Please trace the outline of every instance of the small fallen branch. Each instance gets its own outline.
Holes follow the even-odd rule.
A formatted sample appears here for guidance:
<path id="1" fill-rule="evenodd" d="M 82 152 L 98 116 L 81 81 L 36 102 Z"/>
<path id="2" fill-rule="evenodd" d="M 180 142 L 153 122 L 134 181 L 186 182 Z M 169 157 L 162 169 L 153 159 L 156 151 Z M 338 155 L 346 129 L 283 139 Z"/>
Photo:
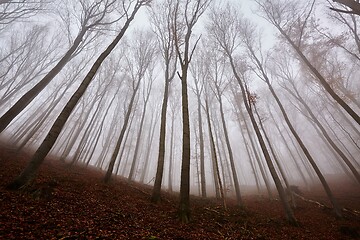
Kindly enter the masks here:
<path id="1" fill-rule="evenodd" d="M 221 213 L 217 211 L 210 208 L 205 207 L 204 209 L 215 213 L 218 214 L 219 214 Z"/>
<path id="2" fill-rule="evenodd" d="M 293 191 L 294 196 L 295 196 L 307 202 L 314 203 L 318 205 L 318 207 L 327 208 L 331 208 L 327 206 L 326 205 L 321 203 L 314 200 L 308 199 L 294 192 Z"/>
<path id="3" fill-rule="evenodd" d="M 293 195 L 307 202 L 314 203 L 318 205 L 318 207 L 326 208 L 328 209 L 332 209 L 332 208 L 314 200 L 308 199 L 296 193 L 292 193 L 295 194 Z M 356 216 L 360 216 L 360 212 L 356 210 L 352 210 L 347 208 L 342 208 L 342 211 L 350 213 Z"/>
<path id="4" fill-rule="evenodd" d="M 349 208 L 344 208 L 342 209 L 345 213 L 346 212 L 350 213 L 356 216 L 360 216 L 360 211 L 348 209 Z"/>

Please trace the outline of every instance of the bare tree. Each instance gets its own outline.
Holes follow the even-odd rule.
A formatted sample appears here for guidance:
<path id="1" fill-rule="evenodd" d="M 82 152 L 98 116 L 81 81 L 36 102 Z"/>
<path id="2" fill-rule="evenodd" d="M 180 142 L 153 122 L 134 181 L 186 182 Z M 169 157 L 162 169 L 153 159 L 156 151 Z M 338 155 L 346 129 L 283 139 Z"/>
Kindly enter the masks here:
<path id="1" fill-rule="evenodd" d="M 81 0 L 79 3 L 82 9 L 81 16 L 79 16 L 79 22 L 80 28 L 75 39 L 74 39 L 69 48 L 63 56 L 51 70 L 34 86 L 21 97 L 0 119 L 0 132 L 2 132 L 15 117 L 43 90 L 66 65 L 71 59 L 75 56 L 87 45 L 92 42 L 95 38 L 90 37 L 92 31 L 97 31 L 98 28 L 106 26 L 118 21 L 126 15 L 129 9 L 126 9 L 123 14 L 115 19 L 108 19 L 108 15 L 116 9 L 116 0 L 97 1 L 90 3 L 84 0 Z M 70 19 L 64 19 L 67 21 L 67 26 L 70 37 L 70 30 L 73 27 Z M 67 13 L 68 17 L 72 13 Z M 84 37 L 87 41 L 83 41 Z M 85 35 L 89 32 L 90 35 Z M 129 4 L 128 8 L 132 5 Z"/>
<path id="2" fill-rule="evenodd" d="M 234 161 L 233 151 L 231 145 L 225 119 L 223 98 L 224 92 L 228 86 L 230 80 L 226 74 L 225 63 L 225 59 L 223 56 L 219 57 L 214 56 L 214 54 L 209 53 L 207 57 L 210 61 L 208 66 L 209 78 L 211 82 L 210 85 L 214 94 L 217 101 L 218 99 L 221 122 L 225 140 L 229 158 L 232 173 L 233 183 L 235 188 L 237 203 L 241 207 L 243 204 L 240 191 L 240 186 Z"/>
<path id="3" fill-rule="evenodd" d="M 125 109 L 126 112 L 120 134 L 119 136 L 108 167 L 106 174 L 104 178 L 104 182 L 108 183 L 110 181 L 114 166 L 126 131 L 128 126 L 129 121 L 134 105 L 137 94 L 140 87 L 140 84 L 144 78 L 146 72 L 149 68 L 155 56 L 155 48 L 153 38 L 145 32 L 135 32 L 135 41 L 133 46 L 130 51 L 129 57 L 126 58 L 127 62 L 126 67 L 128 71 L 131 88 L 131 95 L 130 100 L 128 104 Z"/>
<path id="4" fill-rule="evenodd" d="M 156 34 L 160 49 L 160 52 L 163 59 L 164 71 L 164 92 L 161 111 L 160 133 L 159 140 L 159 148 L 157 169 L 151 201 L 156 202 L 160 202 L 160 193 L 162 181 L 166 146 L 166 121 L 167 109 L 169 94 L 169 87 L 172 80 L 174 79 L 175 75 L 177 61 L 174 43 L 174 35 L 172 30 L 173 20 L 174 0 L 164 0 L 153 8 L 152 7 L 151 16 L 153 30 Z"/>
<path id="5" fill-rule="evenodd" d="M 143 6 L 150 3 L 150 0 L 137 0 L 131 12 L 127 12 L 127 19 L 118 34 L 115 38 L 105 50 L 105 51 L 101 53 L 80 85 L 62 110 L 60 114 L 55 121 L 44 140 L 36 151 L 26 168 L 25 168 L 15 180 L 7 186 L 11 189 L 19 189 L 26 186 L 30 184 L 34 179 L 39 168 L 46 156 L 49 152 L 53 146 L 61 131 L 73 110 L 91 82 L 102 63 L 106 58 L 112 51 L 122 38 L 139 9 Z"/>
<path id="6" fill-rule="evenodd" d="M 303 2 L 296 1 L 278 1 L 276 2 L 268 0 L 256 0 L 262 15 L 270 23 L 274 25 L 294 50 L 302 62 L 307 66 L 310 71 L 319 81 L 324 88 L 333 99 L 360 125 L 360 116 L 337 94 L 319 71 L 304 53 L 302 49 L 303 40 L 308 26 L 307 26 L 314 7 L 315 2 L 313 1 L 305 3 L 305 8 Z"/>
<path id="7" fill-rule="evenodd" d="M 195 24 L 197 23 L 199 19 L 211 2 L 211 0 L 198 0 L 194 1 L 188 0 L 177 1 L 175 5 L 174 14 L 174 19 L 173 31 L 175 39 L 175 44 L 177 55 L 181 68 L 181 73 L 178 74 L 182 84 L 182 104 L 183 138 L 182 161 L 181 172 L 180 195 L 179 218 L 184 223 L 188 223 L 190 219 L 190 201 L 189 197 L 190 187 L 190 127 L 189 121 L 188 98 L 188 93 L 187 89 L 188 85 L 188 72 L 189 66 L 199 39 L 195 43 L 191 48 L 191 38 Z"/>
<path id="8" fill-rule="evenodd" d="M 225 8 L 213 9 L 211 13 L 211 19 L 209 27 L 209 35 L 215 40 L 229 60 L 231 68 L 235 78 L 239 85 L 245 107 L 250 118 L 253 128 L 255 132 L 263 153 L 270 172 L 276 186 L 288 220 L 292 224 L 297 225 L 297 221 L 287 200 L 285 192 L 270 156 L 264 140 L 254 116 L 251 101 L 251 96 L 247 87 L 244 74 L 247 70 L 244 65 L 237 64 L 235 61 L 235 55 L 240 43 L 240 33 L 241 27 L 244 22 L 241 22 L 239 18 L 239 14 L 228 6 Z"/>
<path id="9" fill-rule="evenodd" d="M 293 192 L 291 189 L 291 186 L 289 182 L 288 177 L 285 172 L 283 167 L 276 153 L 275 152 L 273 145 L 264 126 L 263 120 L 261 117 L 257 108 L 258 108 L 256 104 L 257 102 L 257 95 L 253 93 L 252 96 L 252 102 L 251 102 L 254 108 L 253 108 L 255 113 L 258 118 L 258 122 L 268 146 L 272 155 L 272 158 L 276 164 L 281 176 L 284 181 L 286 187 L 290 196 L 291 201 L 294 208 L 296 207 L 296 204 Z"/>
<path id="10" fill-rule="evenodd" d="M 290 130 L 303 151 L 312 166 L 317 174 L 328 196 L 334 207 L 334 210 L 337 216 L 341 217 L 341 210 L 336 200 L 333 196 L 332 192 L 325 179 L 312 156 L 305 145 L 303 141 L 295 129 L 289 118 L 287 113 L 283 105 L 275 91 L 270 81 L 268 74 L 264 65 L 264 59 L 260 56 L 263 56 L 261 46 L 254 45 L 257 41 L 255 32 L 257 31 L 249 24 L 244 24 L 243 31 L 244 36 L 243 40 L 248 52 L 249 57 L 252 59 L 254 67 L 253 70 L 257 72 L 258 77 L 266 83 L 271 93 L 280 109 L 283 116 Z"/>
<path id="11" fill-rule="evenodd" d="M 245 145 L 246 143 L 245 133 L 247 133 L 248 138 L 250 142 L 251 147 L 260 171 L 261 175 L 263 179 L 270 199 L 273 199 L 271 188 L 269 181 L 262 163 L 255 143 L 252 136 L 253 134 L 250 129 L 248 125 L 247 120 L 243 112 L 243 107 L 241 103 L 241 98 L 242 98 L 240 94 L 236 92 L 235 87 L 231 86 L 231 90 L 233 95 L 233 101 L 232 103 L 236 109 L 237 121 L 238 119 L 240 129 L 241 129 Z M 252 167 L 254 172 L 255 177 L 256 179 L 255 163 L 253 163 L 254 167 Z"/>
<path id="12" fill-rule="evenodd" d="M 212 129 L 210 112 L 209 101 L 209 91 L 210 90 L 206 91 L 207 89 L 205 86 L 205 92 L 204 96 L 205 100 L 205 110 L 207 121 L 209 136 L 210 145 L 211 157 L 213 162 L 214 172 L 214 181 L 218 184 L 219 188 L 219 192 L 222 200 L 223 200 L 223 205 L 225 209 L 227 208 L 226 203 L 224 191 L 223 183 L 221 179 L 219 167 L 219 162 L 215 144 L 214 134 Z"/>
<path id="13" fill-rule="evenodd" d="M 134 180 L 134 172 L 135 172 L 138 155 L 141 142 L 141 138 L 143 130 L 147 108 L 150 96 L 152 89 L 153 83 L 155 79 L 153 75 L 154 68 L 154 64 L 151 64 L 153 65 L 149 67 L 147 77 L 146 77 L 147 82 L 143 89 L 143 95 L 142 93 L 143 101 L 143 108 L 142 110 L 140 123 L 136 140 L 136 146 L 135 144 L 134 154 L 128 179 L 130 181 Z M 150 36 L 146 36 L 151 39 L 151 34 Z"/>
<path id="14" fill-rule="evenodd" d="M 204 143 L 204 132 L 203 128 L 201 95 L 203 94 L 205 79 L 207 78 L 205 61 L 206 57 L 206 50 L 198 52 L 198 57 L 194 59 L 194 64 L 190 68 L 190 70 L 194 79 L 194 83 L 195 87 L 192 88 L 192 90 L 196 96 L 197 102 L 197 110 L 198 120 L 197 118 L 199 133 L 200 167 L 200 173 L 201 197 L 207 197 L 206 188 L 205 170 Z M 203 47 L 206 44 L 202 44 Z"/>

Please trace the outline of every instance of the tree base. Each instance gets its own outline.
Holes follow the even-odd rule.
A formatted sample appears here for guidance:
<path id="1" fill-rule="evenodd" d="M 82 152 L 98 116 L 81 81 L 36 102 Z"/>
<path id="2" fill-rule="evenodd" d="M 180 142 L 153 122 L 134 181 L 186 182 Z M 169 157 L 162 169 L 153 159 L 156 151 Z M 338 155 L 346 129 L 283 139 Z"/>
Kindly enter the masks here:
<path id="1" fill-rule="evenodd" d="M 188 224 L 190 222 L 190 218 L 191 217 L 187 216 L 187 214 L 180 214 L 180 219 L 181 223 L 186 224 Z"/>
<path id="2" fill-rule="evenodd" d="M 152 195 L 151 200 L 151 202 L 157 204 L 161 202 L 161 197 L 157 195 Z"/>
<path id="3" fill-rule="evenodd" d="M 13 181 L 7 185 L 6 186 L 5 188 L 8 190 L 15 191 L 25 188 L 23 187 L 26 185 L 21 182 L 17 180 L 15 180 Z"/>

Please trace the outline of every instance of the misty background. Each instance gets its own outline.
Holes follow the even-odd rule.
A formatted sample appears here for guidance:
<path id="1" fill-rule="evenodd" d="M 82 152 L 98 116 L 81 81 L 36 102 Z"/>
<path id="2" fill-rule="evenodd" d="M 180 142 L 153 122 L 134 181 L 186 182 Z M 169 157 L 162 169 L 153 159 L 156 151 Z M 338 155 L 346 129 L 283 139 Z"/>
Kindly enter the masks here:
<path id="1" fill-rule="evenodd" d="M 344 161 L 344 156 L 359 172 L 360 166 L 360 125 L 340 107 L 319 82 L 315 74 L 305 64 L 286 39 L 271 22 L 255 1 L 214 1 L 201 17 L 193 32 L 192 45 L 198 40 L 191 63 L 188 83 L 191 141 L 191 194 L 201 195 L 201 179 L 199 114 L 202 115 L 202 131 L 204 143 L 204 171 L 207 192 L 213 196 L 216 192 L 216 170 L 220 173 L 224 189 L 230 194 L 234 194 L 234 177 L 229 159 L 232 154 L 238 181 L 243 190 L 258 187 L 265 188 L 266 181 L 273 187 L 271 176 L 241 99 L 242 95 L 224 51 L 216 42 L 214 19 L 234 10 L 239 16 L 243 26 L 250 26 L 236 38 L 234 57 L 236 64 L 247 87 L 247 93 L 261 131 L 267 135 L 266 145 L 271 151 L 271 156 L 277 158 L 276 171 L 286 176 L 291 184 L 305 187 L 318 181 L 315 173 L 290 131 L 279 108 L 264 79 L 265 73 L 292 123 L 324 176 L 341 175 L 356 183 L 355 177 Z M 124 7 L 131 7 L 134 1 L 88 1 L 84 0 L 39 1 L 10 4 L 0 0 L 0 115 L 4 115 L 20 98 L 37 84 L 63 58 L 81 33 L 80 43 L 61 70 L 41 92 L 11 122 L 1 134 L 1 138 L 18 149 L 28 149 L 34 152 L 45 138 L 53 123 L 97 58 L 117 34 L 124 23 Z M 145 184 L 154 185 L 158 156 L 161 107 L 164 89 L 164 69 L 161 48 L 153 15 L 162 14 L 158 5 L 165 1 L 153 1 L 150 5 L 141 9 L 118 45 L 103 63 L 66 123 L 49 155 L 72 164 L 90 165 L 106 171 L 128 111 L 129 122 L 118 154 L 113 173 Z M 360 43 L 358 29 L 359 17 L 330 10 L 331 6 L 341 7 L 330 1 L 305 1 L 285 10 L 281 24 L 313 66 L 320 72 L 334 91 L 359 115 L 360 111 L 359 95 L 360 91 Z M 169 85 L 163 188 L 179 191 L 182 147 L 181 82 L 178 73 L 182 70 L 176 62 L 174 76 Z M 207 119 L 208 111 L 217 153 L 218 170 L 214 166 Z M 228 134 L 231 150 L 226 141 L 225 130 Z M 134 104 L 129 111 L 129 104 L 133 96 Z M 197 86 L 201 89 L 201 96 L 197 96 Z M 209 110 L 205 105 L 205 98 L 209 103 Z M 137 82 L 140 87 L 135 91 Z"/>

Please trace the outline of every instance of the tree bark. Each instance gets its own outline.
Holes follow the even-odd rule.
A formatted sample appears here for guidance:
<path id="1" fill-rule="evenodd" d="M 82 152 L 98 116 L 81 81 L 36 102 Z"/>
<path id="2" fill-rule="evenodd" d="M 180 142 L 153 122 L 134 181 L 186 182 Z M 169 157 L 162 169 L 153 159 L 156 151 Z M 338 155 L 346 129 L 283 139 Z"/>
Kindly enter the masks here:
<path id="1" fill-rule="evenodd" d="M 163 175 L 164 163 L 165 156 L 166 128 L 166 117 L 167 113 L 168 97 L 169 89 L 168 68 L 165 74 L 165 86 L 162 106 L 161 115 L 160 135 L 159 139 L 159 143 L 158 160 L 154 186 L 151 198 L 151 201 L 156 203 L 160 201 L 161 191 L 161 187 Z"/>

